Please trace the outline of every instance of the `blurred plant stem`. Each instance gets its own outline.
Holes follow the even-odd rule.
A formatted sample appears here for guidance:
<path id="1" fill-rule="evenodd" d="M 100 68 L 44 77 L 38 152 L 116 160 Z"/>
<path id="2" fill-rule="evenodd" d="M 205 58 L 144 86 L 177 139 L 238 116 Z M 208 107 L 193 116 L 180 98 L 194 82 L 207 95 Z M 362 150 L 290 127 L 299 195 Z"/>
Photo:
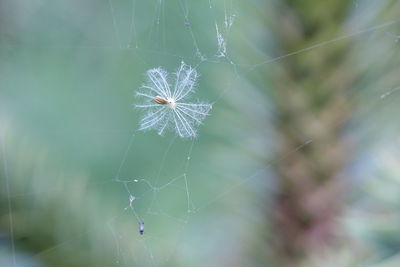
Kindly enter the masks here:
<path id="1" fill-rule="evenodd" d="M 276 123 L 281 139 L 279 160 L 276 166 L 280 185 L 275 201 L 274 212 L 274 224 L 279 234 L 277 238 L 276 247 L 281 258 L 289 265 L 316 252 L 334 241 L 333 232 L 336 216 L 340 210 L 344 188 L 341 182 L 341 170 L 351 154 L 351 150 L 342 135 L 346 120 L 352 112 L 351 101 L 349 94 L 355 75 L 350 66 L 346 61 L 346 54 L 350 49 L 350 42 L 342 41 L 333 45 L 328 45 L 321 49 L 314 49 L 312 53 L 305 53 L 284 59 L 273 77 L 279 114 Z M 325 40 L 330 36 L 339 36 L 344 34 L 342 26 L 351 1 L 344 0 L 308 1 L 289 1 L 278 7 L 278 23 L 275 29 L 282 55 L 308 47 Z"/>

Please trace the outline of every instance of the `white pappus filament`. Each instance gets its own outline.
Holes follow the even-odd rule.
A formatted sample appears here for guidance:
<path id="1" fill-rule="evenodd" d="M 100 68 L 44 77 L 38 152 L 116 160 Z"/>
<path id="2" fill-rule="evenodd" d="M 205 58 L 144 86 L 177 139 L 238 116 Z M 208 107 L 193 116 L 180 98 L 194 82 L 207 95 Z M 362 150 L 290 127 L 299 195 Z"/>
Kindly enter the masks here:
<path id="1" fill-rule="evenodd" d="M 174 74 L 174 78 L 171 85 L 166 71 L 159 67 L 147 71 L 147 82 L 141 86 L 142 92 L 137 92 L 136 95 L 145 99 L 145 103 L 135 105 L 136 107 L 145 110 L 144 115 L 140 121 L 140 126 L 139 130 L 147 130 L 156 129 L 159 135 L 163 135 L 167 129 L 171 129 L 175 131 L 177 135 L 183 138 L 193 138 L 197 136 L 197 128 L 202 122 L 205 117 L 208 115 L 213 105 L 206 103 L 190 103 L 183 101 L 188 98 L 195 89 L 198 75 L 196 70 L 182 62 L 179 68 Z"/>

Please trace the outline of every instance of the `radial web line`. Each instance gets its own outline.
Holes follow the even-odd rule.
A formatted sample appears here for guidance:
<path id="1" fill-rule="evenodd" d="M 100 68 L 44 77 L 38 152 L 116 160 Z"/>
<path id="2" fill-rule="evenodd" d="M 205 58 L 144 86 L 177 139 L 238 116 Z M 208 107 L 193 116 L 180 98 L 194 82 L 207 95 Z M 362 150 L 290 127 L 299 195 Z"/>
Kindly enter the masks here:
<path id="1" fill-rule="evenodd" d="M 115 15 L 115 12 L 112 1 L 114 0 L 109 0 L 110 11 L 111 13 L 113 24 L 113 26 L 115 34 L 115 39 L 116 37 L 120 50 L 122 47 L 122 43 L 120 35 L 118 30 L 117 23 Z"/>
<path id="2" fill-rule="evenodd" d="M 195 211 L 198 211 L 204 209 L 212 204 L 212 203 L 237 189 L 239 186 L 244 184 L 255 177 L 257 177 L 261 172 L 265 172 L 268 169 L 273 165 L 282 160 L 286 158 L 293 153 L 300 150 L 311 143 L 312 143 L 312 140 L 309 140 L 295 148 L 276 160 L 271 160 L 268 164 L 267 162 L 266 167 L 260 169 L 253 174 L 242 180 L 238 183 L 234 185 L 233 185 L 223 192 L 202 206 Z"/>
<path id="3" fill-rule="evenodd" d="M 130 39 L 129 41 L 128 46 L 129 48 L 132 42 L 132 38 L 136 39 L 135 40 L 135 48 L 138 48 L 137 34 L 136 31 L 135 21 L 136 5 L 136 0 L 132 0 L 132 7 L 131 11 L 132 13 L 131 20 L 131 24 L 130 29 L 131 27 L 130 34 Z"/>
<path id="4" fill-rule="evenodd" d="M 264 61 L 260 63 L 253 65 L 253 67 L 249 70 L 251 71 L 263 65 L 281 60 L 282 59 L 308 51 L 317 48 L 336 42 L 351 38 L 356 36 L 359 35 L 370 32 L 389 26 L 400 22 L 400 18 L 396 20 L 388 21 L 388 22 L 371 27 L 351 33 L 329 40 L 321 42 L 316 44 L 296 51 Z"/>
<path id="5" fill-rule="evenodd" d="M 118 179 L 122 168 L 126 160 L 133 143 L 134 138 L 135 134 L 133 132 L 132 134 L 129 141 L 127 149 L 126 149 L 123 157 L 116 174 L 115 178 Z"/>

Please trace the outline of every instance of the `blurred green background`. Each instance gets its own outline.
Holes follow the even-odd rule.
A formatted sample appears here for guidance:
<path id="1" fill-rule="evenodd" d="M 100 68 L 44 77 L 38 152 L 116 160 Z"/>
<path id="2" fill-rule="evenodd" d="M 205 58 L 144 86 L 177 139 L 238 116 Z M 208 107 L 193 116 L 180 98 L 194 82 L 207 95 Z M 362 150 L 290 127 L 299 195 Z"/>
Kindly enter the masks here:
<path id="1" fill-rule="evenodd" d="M 178 0 L 95 0 L 1 0 L 0 6 L 0 266 L 400 266 L 400 194 L 399 77 L 400 3 L 394 0 L 306 0 L 302 1 Z M 171 133 L 161 137 L 154 132 L 137 132 L 140 113 L 133 108 L 135 92 L 145 80 L 145 71 L 160 66 L 172 74 L 182 61 L 196 68 L 200 75 L 197 92 L 192 98 L 213 103 L 211 115 L 205 119 L 196 140 L 183 140 Z M 145 222 L 145 235 L 138 233 L 138 218 Z M 135 197 L 130 207 L 130 193 Z"/>

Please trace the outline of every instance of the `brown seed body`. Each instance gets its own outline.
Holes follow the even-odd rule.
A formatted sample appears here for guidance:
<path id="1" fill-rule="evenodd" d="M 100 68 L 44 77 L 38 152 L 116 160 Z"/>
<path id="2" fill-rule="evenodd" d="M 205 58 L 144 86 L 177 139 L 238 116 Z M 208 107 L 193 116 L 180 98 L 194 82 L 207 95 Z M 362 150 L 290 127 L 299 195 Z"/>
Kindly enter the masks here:
<path id="1" fill-rule="evenodd" d="M 154 100 L 157 104 L 164 105 L 168 104 L 169 102 L 163 98 L 159 96 L 156 96 L 154 99 Z"/>

